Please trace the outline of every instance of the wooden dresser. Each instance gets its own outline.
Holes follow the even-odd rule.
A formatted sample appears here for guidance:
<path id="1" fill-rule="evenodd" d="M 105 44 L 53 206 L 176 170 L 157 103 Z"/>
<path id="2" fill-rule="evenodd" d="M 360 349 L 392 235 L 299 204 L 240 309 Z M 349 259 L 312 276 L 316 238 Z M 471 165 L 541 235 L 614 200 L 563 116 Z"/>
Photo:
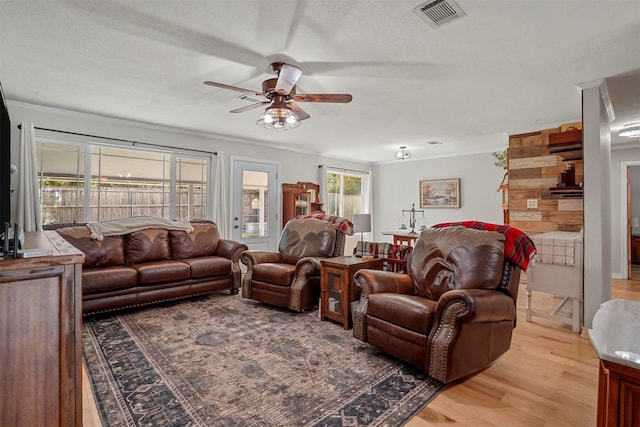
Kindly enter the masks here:
<path id="1" fill-rule="evenodd" d="M 81 344 L 81 267 L 84 259 L 83 254 L 64 241 L 46 232 L 25 233 L 24 249 L 51 249 L 52 255 L 33 258 L 0 259 L 0 395 L 0 426 L 82 426 L 81 367 L 82 363 Z"/>

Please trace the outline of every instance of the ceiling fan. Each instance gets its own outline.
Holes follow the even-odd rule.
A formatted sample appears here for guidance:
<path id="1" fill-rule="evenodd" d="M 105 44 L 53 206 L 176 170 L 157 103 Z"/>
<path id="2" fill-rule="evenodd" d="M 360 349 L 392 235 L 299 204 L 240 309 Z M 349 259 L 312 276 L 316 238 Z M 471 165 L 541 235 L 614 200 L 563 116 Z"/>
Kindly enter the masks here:
<path id="1" fill-rule="evenodd" d="M 302 94 L 296 93 L 296 84 L 302 73 L 301 69 L 293 65 L 280 62 L 273 62 L 270 67 L 279 77 L 265 80 L 262 84 L 262 93 L 238 87 L 205 80 L 204 84 L 212 86 L 236 91 L 263 98 L 265 99 L 253 104 L 229 111 L 233 113 L 239 113 L 263 106 L 267 106 L 257 124 L 269 129 L 284 130 L 294 128 L 300 125 L 300 121 L 307 119 L 311 116 L 295 103 L 298 102 L 317 102 L 340 103 L 349 103 L 352 99 L 351 94 Z"/>

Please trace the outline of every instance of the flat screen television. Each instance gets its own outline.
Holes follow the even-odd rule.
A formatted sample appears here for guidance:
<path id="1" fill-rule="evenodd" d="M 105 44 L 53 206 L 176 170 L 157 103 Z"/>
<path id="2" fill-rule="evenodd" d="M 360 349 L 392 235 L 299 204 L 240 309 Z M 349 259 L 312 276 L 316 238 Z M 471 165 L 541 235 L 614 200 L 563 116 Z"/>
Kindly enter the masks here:
<path id="1" fill-rule="evenodd" d="M 0 94 L 1 98 L 0 113 L 0 233 L 4 228 L 4 222 L 11 222 L 11 208 L 10 206 L 11 200 L 11 131 L 10 133 L 11 124 L 4 94 L 1 83 L 0 84 Z"/>

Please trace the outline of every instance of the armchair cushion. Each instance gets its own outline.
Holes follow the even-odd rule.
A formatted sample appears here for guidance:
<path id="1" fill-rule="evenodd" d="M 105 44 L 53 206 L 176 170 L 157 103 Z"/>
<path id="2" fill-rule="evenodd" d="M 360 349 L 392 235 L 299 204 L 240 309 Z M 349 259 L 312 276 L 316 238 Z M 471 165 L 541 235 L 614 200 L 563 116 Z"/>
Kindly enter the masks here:
<path id="1" fill-rule="evenodd" d="M 261 263 L 263 264 L 258 264 L 253 267 L 253 280 L 263 282 L 275 284 L 290 287 L 294 278 L 296 266 L 291 264 L 277 263 Z"/>
<path id="2" fill-rule="evenodd" d="M 412 331 L 427 335 L 432 327 L 436 306 L 436 302 L 416 295 L 407 295 L 391 293 L 370 294 L 367 312 L 370 316 L 387 321 Z"/>
<path id="3" fill-rule="evenodd" d="M 504 262 L 504 237 L 501 233 L 490 231 L 483 231 L 461 227 L 455 227 L 455 229 L 428 229 L 422 232 L 409 259 L 408 270 L 414 280 L 417 294 L 435 300 L 439 299 L 445 292 L 456 289 L 492 289 L 497 288 L 501 280 Z"/>
<path id="4" fill-rule="evenodd" d="M 279 252 L 282 256 L 284 262 L 288 264 L 296 264 L 300 258 L 309 257 L 329 257 L 334 251 L 336 240 L 336 231 L 335 226 L 331 223 L 311 218 L 306 218 L 288 222 L 283 231 L 279 244 Z"/>

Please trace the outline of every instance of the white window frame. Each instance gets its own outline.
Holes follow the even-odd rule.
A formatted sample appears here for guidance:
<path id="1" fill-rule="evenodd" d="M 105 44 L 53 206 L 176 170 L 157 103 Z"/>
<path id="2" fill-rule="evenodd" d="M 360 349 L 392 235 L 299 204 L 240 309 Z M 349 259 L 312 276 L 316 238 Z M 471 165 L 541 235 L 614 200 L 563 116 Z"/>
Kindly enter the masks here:
<path id="1" fill-rule="evenodd" d="M 91 221 L 91 203 L 92 179 L 91 156 L 94 154 L 93 149 L 97 147 L 107 147 L 135 151 L 142 151 L 170 155 L 170 193 L 169 214 L 172 219 L 176 219 L 177 208 L 176 204 L 177 198 L 176 192 L 177 188 L 177 158 L 189 158 L 206 161 L 205 183 L 206 187 L 204 212 L 207 217 L 211 215 L 212 210 L 213 160 L 213 154 L 195 154 L 189 151 L 152 149 L 143 148 L 122 144 L 107 144 L 94 142 L 74 141 L 61 138 L 41 137 L 37 137 L 36 143 L 42 143 L 84 147 L 84 175 L 83 179 L 84 183 L 83 208 L 83 216 L 82 220 L 84 223 Z M 37 173 L 41 174 L 40 169 Z"/>

